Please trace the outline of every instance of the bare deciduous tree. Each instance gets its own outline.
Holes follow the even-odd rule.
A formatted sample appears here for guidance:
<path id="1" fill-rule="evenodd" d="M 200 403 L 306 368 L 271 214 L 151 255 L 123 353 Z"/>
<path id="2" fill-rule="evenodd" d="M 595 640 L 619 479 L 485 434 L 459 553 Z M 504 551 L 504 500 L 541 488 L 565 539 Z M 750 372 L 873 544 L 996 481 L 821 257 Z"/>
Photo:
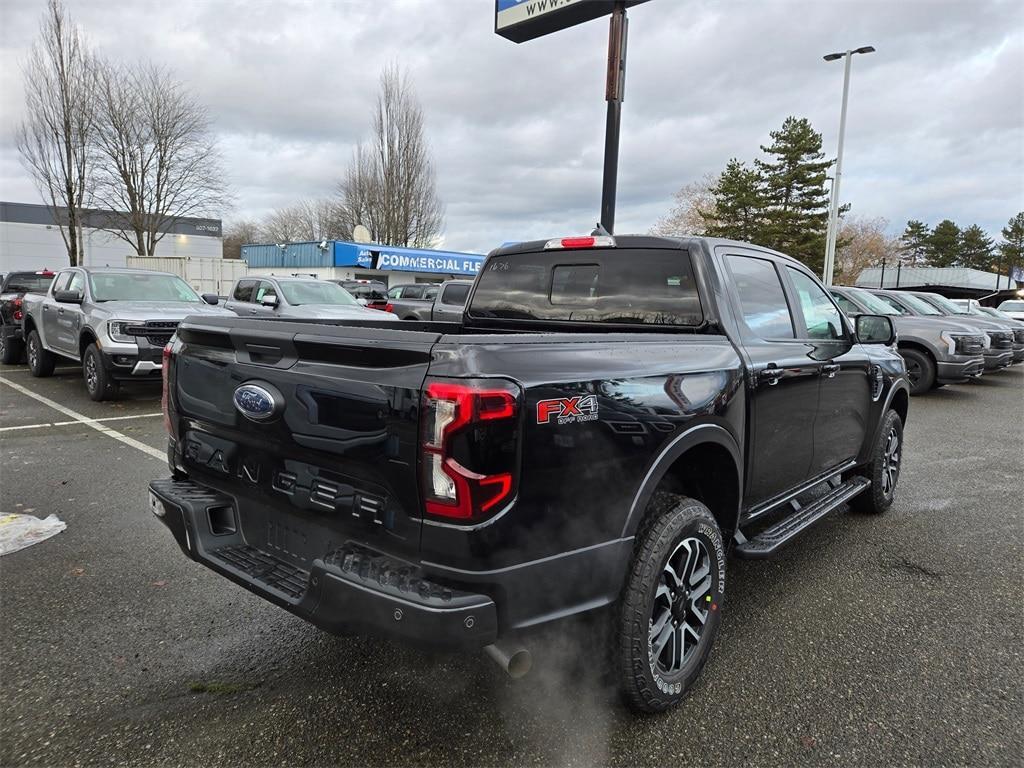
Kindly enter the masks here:
<path id="1" fill-rule="evenodd" d="M 259 224 L 259 234 L 261 239 L 277 243 L 294 242 L 303 242 L 338 239 L 349 239 L 352 228 L 346 228 L 339 206 L 335 201 L 325 199 L 301 200 L 294 205 L 274 210 Z"/>
<path id="2" fill-rule="evenodd" d="M 25 165 L 44 200 L 51 206 L 66 246 L 71 266 L 81 264 L 84 255 L 82 241 L 82 212 L 87 199 L 88 167 L 88 148 L 94 125 L 94 58 L 59 0 L 50 0 L 40 27 L 40 37 L 23 66 L 24 83 L 28 116 L 17 130 L 17 145 Z"/>
<path id="3" fill-rule="evenodd" d="M 884 218 L 868 218 L 856 216 L 846 216 L 841 220 L 837 237 L 838 245 L 836 253 L 834 282 L 839 285 L 853 285 L 860 274 L 864 269 L 881 265 L 884 258 L 889 266 L 895 266 L 899 256 L 899 239 L 888 232 L 889 221 Z"/>
<path id="4" fill-rule="evenodd" d="M 699 180 L 685 185 L 675 194 L 673 208 L 651 229 L 651 234 L 665 236 L 702 235 L 709 224 L 708 220 L 715 208 L 713 189 L 717 180 L 714 174 L 707 174 Z"/>
<path id="5" fill-rule="evenodd" d="M 392 65 L 383 71 L 374 115 L 372 140 L 356 149 L 352 163 L 339 186 L 343 222 L 349 231 L 358 223 L 365 225 L 376 242 L 391 245 L 422 247 L 434 244 L 443 228 L 444 207 L 437 195 L 435 175 L 425 136 L 423 114 L 407 74 Z"/>
<path id="6" fill-rule="evenodd" d="M 252 219 L 240 219 L 229 223 L 224 228 L 222 247 L 222 256 L 226 259 L 240 259 L 242 246 L 251 243 L 258 243 L 262 238 L 262 232 L 260 223 Z"/>
<path id="7" fill-rule="evenodd" d="M 223 167 L 205 108 L 185 93 L 181 86 L 167 70 L 150 64 L 131 69 L 107 63 L 98 68 L 99 115 L 93 148 L 96 156 L 95 201 L 103 208 L 125 214 L 112 214 L 101 226 L 130 244 L 139 255 L 151 256 L 178 219 L 215 214 L 230 200 Z"/>

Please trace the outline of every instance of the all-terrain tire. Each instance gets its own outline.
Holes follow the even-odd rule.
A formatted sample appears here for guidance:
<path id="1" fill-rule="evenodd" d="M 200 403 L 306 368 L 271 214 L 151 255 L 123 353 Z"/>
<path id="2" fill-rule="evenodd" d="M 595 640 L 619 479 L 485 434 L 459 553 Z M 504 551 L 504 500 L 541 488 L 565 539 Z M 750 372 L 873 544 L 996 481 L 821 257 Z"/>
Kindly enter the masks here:
<path id="1" fill-rule="evenodd" d="M 119 389 L 117 382 L 113 380 L 103 364 L 101 353 L 93 342 L 86 349 L 82 359 L 83 375 L 89 397 L 95 401 L 102 401 L 115 397 Z"/>
<path id="2" fill-rule="evenodd" d="M 871 461 L 857 472 L 872 481 L 870 487 L 850 500 L 850 508 L 857 512 L 869 514 L 880 514 L 886 511 L 893 503 L 900 473 L 903 450 L 903 424 L 898 412 L 889 409 L 883 419 L 871 455 Z"/>
<path id="3" fill-rule="evenodd" d="M 708 508 L 695 499 L 659 492 L 653 499 L 635 541 L 632 560 L 615 617 L 612 666 L 624 703 L 635 711 L 649 713 L 664 711 L 680 702 L 697 679 L 709 655 L 720 625 L 725 583 L 726 546 L 716 520 Z"/>
<path id="4" fill-rule="evenodd" d="M 935 382 L 936 374 L 936 365 L 929 355 L 919 350 L 911 348 L 899 349 L 899 354 L 903 357 L 906 366 L 911 396 L 926 393 L 931 390 Z"/>
<path id="5" fill-rule="evenodd" d="M 56 364 L 56 356 L 44 348 L 37 331 L 33 329 L 29 334 L 27 341 L 27 360 L 32 377 L 48 377 L 52 375 Z"/>
<path id="6" fill-rule="evenodd" d="M 7 365 L 12 365 L 20 362 L 24 349 L 23 341 L 19 338 L 8 337 L 0 331 L 0 363 Z"/>

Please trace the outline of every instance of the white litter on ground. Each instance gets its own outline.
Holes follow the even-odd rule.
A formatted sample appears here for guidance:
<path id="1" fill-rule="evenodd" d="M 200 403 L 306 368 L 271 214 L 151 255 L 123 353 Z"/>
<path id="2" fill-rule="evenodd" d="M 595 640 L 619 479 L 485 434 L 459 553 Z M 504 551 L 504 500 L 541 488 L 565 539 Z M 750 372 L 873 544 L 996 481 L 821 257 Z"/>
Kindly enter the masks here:
<path id="1" fill-rule="evenodd" d="M 0 515 L 0 556 L 15 552 L 52 537 L 66 528 L 66 523 L 62 521 L 53 513 L 43 520 L 30 515 L 18 514 Z"/>

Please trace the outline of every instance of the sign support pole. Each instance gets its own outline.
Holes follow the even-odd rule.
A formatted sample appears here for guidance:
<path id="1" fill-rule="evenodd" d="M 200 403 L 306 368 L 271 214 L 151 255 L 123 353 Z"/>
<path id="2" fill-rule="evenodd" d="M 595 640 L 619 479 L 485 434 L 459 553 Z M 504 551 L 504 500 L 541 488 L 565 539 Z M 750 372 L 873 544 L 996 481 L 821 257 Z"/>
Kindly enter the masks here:
<path id="1" fill-rule="evenodd" d="M 611 15 L 609 37 L 606 89 L 607 110 L 601 212 L 600 223 L 609 234 L 613 234 L 615 222 L 617 179 L 621 114 L 624 95 L 626 52 L 628 25 L 624 0 L 618 0 Z"/>

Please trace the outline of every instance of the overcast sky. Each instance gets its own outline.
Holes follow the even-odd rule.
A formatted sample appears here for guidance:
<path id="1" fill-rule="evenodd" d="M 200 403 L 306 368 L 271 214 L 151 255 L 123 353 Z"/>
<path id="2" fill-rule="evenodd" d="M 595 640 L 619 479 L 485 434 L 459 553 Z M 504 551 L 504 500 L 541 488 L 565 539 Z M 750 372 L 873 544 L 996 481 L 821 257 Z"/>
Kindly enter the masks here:
<path id="1" fill-rule="evenodd" d="M 148 58 L 173 68 L 192 93 L 210 108 L 237 199 L 235 210 L 221 212 L 225 222 L 332 192 L 358 141 L 367 137 L 380 69 L 391 60 L 408 67 L 424 109 L 441 195 L 447 207 L 445 247 L 482 252 L 504 241 L 588 231 L 599 214 L 605 107 L 603 96 L 608 21 L 602 19 L 518 46 L 493 34 L 494 0 L 223 1 L 219 0 L 65 0 L 73 17 L 104 56 L 126 60 Z M 671 207 L 672 195 L 682 185 L 722 169 L 729 157 L 752 159 L 787 115 L 805 116 L 823 133 L 826 152 L 836 152 L 843 63 L 821 61 L 827 52 L 872 44 L 878 53 L 854 58 L 842 192 L 855 214 L 886 217 L 897 232 L 909 218 L 977 223 L 994 235 L 1024 204 L 1024 4 L 1016 0 L 652 0 L 631 10 L 629 56 L 623 121 L 617 232 L 646 231 Z M 40 202 L 13 146 L 13 131 L 24 110 L 19 64 L 35 35 L 44 0 L 0 0 L 0 200 Z"/>

